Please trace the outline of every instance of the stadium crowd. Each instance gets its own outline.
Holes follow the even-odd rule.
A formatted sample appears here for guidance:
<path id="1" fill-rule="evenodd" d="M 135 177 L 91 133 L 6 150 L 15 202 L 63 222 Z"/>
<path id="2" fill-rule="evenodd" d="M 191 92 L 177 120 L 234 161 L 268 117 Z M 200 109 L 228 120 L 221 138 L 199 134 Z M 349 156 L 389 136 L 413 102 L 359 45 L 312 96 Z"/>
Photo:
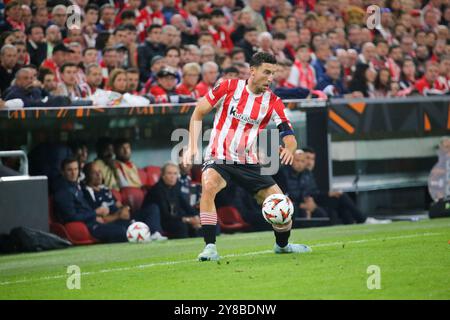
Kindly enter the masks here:
<path id="1" fill-rule="evenodd" d="M 221 78 L 249 78 L 249 58 L 257 51 L 271 52 L 277 57 L 279 68 L 272 89 L 283 98 L 302 98 L 310 96 L 396 97 L 414 94 L 427 95 L 445 94 L 449 92 L 450 70 L 450 52 L 449 35 L 450 7 L 447 0 L 292 0 L 288 1 L 270 0 L 116 0 L 89 1 L 85 0 L 5 0 L 0 17 L 0 107 L 15 107 L 77 105 L 146 105 L 150 103 L 193 101 L 202 96 Z M 380 14 L 376 26 L 369 26 L 368 5 L 378 5 Z"/>

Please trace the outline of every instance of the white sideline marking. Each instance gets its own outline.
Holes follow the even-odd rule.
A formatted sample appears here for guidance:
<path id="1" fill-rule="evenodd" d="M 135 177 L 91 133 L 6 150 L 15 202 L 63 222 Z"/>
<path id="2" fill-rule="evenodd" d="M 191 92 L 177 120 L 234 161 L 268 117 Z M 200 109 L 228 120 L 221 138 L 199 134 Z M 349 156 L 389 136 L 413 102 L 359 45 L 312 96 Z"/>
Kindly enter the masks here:
<path id="1" fill-rule="evenodd" d="M 158 262 L 147 264 L 128 267 L 105 269 L 97 271 L 87 272 L 81 272 L 82 276 L 105 273 L 127 271 L 139 269 L 143 269 L 158 266 L 162 266 L 180 264 L 185 263 L 196 262 L 198 259 L 191 259 L 189 260 L 170 261 L 164 262 Z M 413 238 L 419 237 L 440 235 L 443 233 L 425 233 L 421 234 L 415 234 L 399 236 L 357 240 L 314 244 L 309 247 L 320 247 L 335 246 L 345 244 L 358 244 L 372 241 L 389 240 Z M 25 279 L 13 281 L 0 282 L 0 286 L 3 286 L 37 281 L 52 280 L 65 278 L 68 276 L 64 274 L 64 275 L 49 276 L 32 279 Z M 250 252 L 238 254 L 230 254 L 221 256 L 221 258 L 238 257 L 250 256 L 264 254 L 272 253 L 272 250 L 264 250 L 262 251 Z"/>

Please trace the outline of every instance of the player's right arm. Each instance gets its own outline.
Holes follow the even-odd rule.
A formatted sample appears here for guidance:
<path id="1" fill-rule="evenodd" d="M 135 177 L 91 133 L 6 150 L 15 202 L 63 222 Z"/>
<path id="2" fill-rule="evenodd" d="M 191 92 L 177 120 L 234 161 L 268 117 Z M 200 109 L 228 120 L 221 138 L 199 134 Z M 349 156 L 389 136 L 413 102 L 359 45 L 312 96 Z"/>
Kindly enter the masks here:
<path id="1" fill-rule="evenodd" d="M 203 96 L 197 103 L 195 108 L 191 117 L 189 128 L 189 139 L 187 151 L 183 153 L 183 162 L 186 164 L 191 164 L 193 159 L 197 156 L 198 150 L 198 140 L 201 133 L 202 127 L 202 123 L 203 119 L 207 114 L 211 112 L 214 106 Z"/>

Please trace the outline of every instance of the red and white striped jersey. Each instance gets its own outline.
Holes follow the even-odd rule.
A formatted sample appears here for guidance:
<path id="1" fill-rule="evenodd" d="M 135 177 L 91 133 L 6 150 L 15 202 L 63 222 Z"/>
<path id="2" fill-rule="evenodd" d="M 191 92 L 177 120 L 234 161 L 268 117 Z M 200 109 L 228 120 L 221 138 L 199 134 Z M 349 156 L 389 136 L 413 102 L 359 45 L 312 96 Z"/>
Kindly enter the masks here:
<path id="1" fill-rule="evenodd" d="M 257 95 L 250 91 L 245 80 L 234 79 L 230 79 L 221 82 L 207 93 L 206 98 L 212 106 L 215 106 L 216 111 L 213 128 L 208 147 L 206 152 L 205 161 L 217 159 L 242 163 L 254 164 L 258 163 L 257 150 L 257 137 L 261 130 L 265 128 L 270 120 L 273 119 L 278 127 L 288 128 L 288 131 L 292 131 L 292 127 L 284 112 L 285 107 L 280 98 L 271 91 L 267 89 L 264 93 Z"/>

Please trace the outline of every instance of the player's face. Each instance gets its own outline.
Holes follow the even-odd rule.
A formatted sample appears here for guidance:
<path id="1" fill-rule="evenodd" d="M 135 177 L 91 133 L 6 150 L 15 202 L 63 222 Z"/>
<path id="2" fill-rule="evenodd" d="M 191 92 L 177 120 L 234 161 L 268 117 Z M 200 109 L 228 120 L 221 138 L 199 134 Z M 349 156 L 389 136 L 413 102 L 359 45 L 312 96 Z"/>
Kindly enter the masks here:
<path id="1" fill-rule="evenodd" d="M 276 64 L 264 63 L 258 67 L 251 67 L 251 76 L 253 79 L 252 83 L 255 88 L 257 92 L 255 93 L 261 93 L 267 90 L 272 82 L 277 68 Z"/>

